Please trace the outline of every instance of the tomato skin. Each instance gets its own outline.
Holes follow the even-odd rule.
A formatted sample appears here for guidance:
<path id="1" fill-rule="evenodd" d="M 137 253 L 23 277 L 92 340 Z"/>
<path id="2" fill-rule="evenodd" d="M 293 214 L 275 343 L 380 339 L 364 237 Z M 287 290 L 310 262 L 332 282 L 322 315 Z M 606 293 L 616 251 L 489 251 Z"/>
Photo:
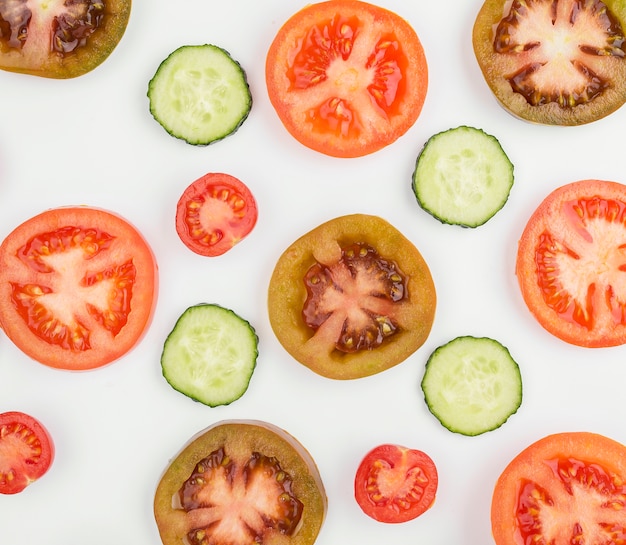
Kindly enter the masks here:
<path id="1" fill-rule="evenodd" d="M 215 423 L 192 438 L 171 461 L 162 476 L 157 487 L 154 500 L 154 515 L 163 545 L 179 545 L 202 516 L 200 512 L 196 518 L 193 508 L 188 512 L 177 506 L 173 506 L 173 500 L 197 467 L 198 462 L 205 459 L 212 452 L 220 449 L 240 468 L 257 454 L 275 461 L 291 480 L 291 492 L 303 505 L 302 516 L 297 529 L 291 535 L 269 528 L 259 537 L 262 543 L 279 542 L 288 545 L 313 545 L 325 519 L 327 508 L 327 498 L 319 472 L 309 452 L 288 432 L 272 424 L 256 420 L 226 420 Z M 211 543 L 220 544 L 245 542 L 240 535 L 229 539 L 221 533 L 219 523 L 214 526 Z M 235 515 L 224 498 L 230 494 L 226 491 L 215 506 L 217 512 L 224 506 L 227 513 Z M 214 483 L 223 490 L 241 485 L 237 479 L 242 475 L 235 470 L 234 479 L 222 489 L 219 480 Z M 246 503 L 239 499 L 238 503 L 252 504 L 260 511 L 264 507 L 255 502 L 254 492 L 252 497 L 248 496 Z M 230 533 L 236 525 L 231 518 L 225 532 Z M 265 498 L 262 503 L 267 504 L 269 500 Z M 248 543 L 253 541 L 248 534 Z M 273 484 L 268 484 L 268 488 L 274 488 Z"/>
<path id="2" fill-rule="evenodd" d="M 84 370 L 97 368 L 119 359 L 140 341 L 151 322 L 158 294 L 158 271 L 155 257 L 148 243 L 136 228 L 118 215 L 108 211 L 84 206 L 68 206 L 45 211 L 25 221 L 11 232 L 0 245 L 0 326 L 12 342 L 29 357 L 51 367 L 68 370 Z"/>
<path id="3" fill-rule="evenodd" d="M 15 36 L 20 35 L 21 29 L 28 38 L 19 41 L 11 36 L 0 37 L 0 69 L 48 78 L 63 79 L 78 77 L 96 68 L 112 53 L 124 35 L 130 16 L 132 1 L 128 0 L 106 0 L 103 10 L 97 12 L 91 2 L 84 2 L 84 10 L 78 6 L 74 9 L 68 8 L 60 2 L 50 6 L 45 6 L 40 2 L 24 2 L 20 13 L 14 10 L 0 16 L 20 15 L 9 28 Z M 77 32 L 86 32 L 86 37 L 68 41 L 54 51 L 50 43 L 57 36 L 62 40 L 63 32 L 63 19 L 72 12 L 68 19 L 84 17 L 85 22 L 77 27 Z M 31 24 L 31 17 L 26 16 L 31 13 L 38 24 Z M 66 31 L 72 32 L 71 26 L 66 23 Z M 10 20 L 6 20 L 8 25 L 12 24 Z M 94 10 L 88 15 L 90 9 Z"/>
<path id="4" fill-rule="evenodd" d="M 581 180 L 557 188 L 546 197 L 531 216 L 519 240 L 516 265 L 516 273 L 523 298 L 531 312 L 544 329 L 564 341 L 578 346 L 596 348 L 626 344 L 626 285 L 623 279 L 624 262 L 621 247 L 626 230 L 626 185 L 602 180 Z"/>
<path id="5" fill-rule="evenodd" d="M 330 378 L 344 380 L 359 378 L 379 373 L 404 361 L 424 343 L 430 332 L 434 318 L 436 306 L 435 286 L 427 264 L 417 248 L 403 235 L 383 218 L 362 214 L 353 214 L 329 220 L 296 240 L 281 255 L 272 274 L 268 291 L 268 309 L 271 326 L 280 343 L 293 358 L 318 374 Z M 307 289 L 303 280 L 312 266 L 319 262 L 332 266 L 340 257 L 342 249 L 358 242 L 366 244 L 374 248 L 382 258 L 394 261 L 407 280 L 406 297 L 387 308 L 399 321 L 398 331 L 376 348 L 349 353 L 336 350 L 331 327 L 320 327 L 316 332 L 308 326 L 303 317 L 303 304 L 307 297 Z"/>
<path id="6" fill-rule="evenodd" d="M 21 492 L 28 486 L 44 475 L 49 469 L 54 459 L 55 451 L 53 440 L 43 424 L 30 415 L 16 411 L 0 413 L 0 493 L 9 495 Z"/>
<path id="7" fill-rule="evenodd" d="M 382 444 L 369 451 L 360 463 L 355 476 L 355 499 L 365 514 L 379 522 L 388 523 L 402 523 L 416 518 L 431 508 L 435 500 L 438 487 L 438 472 L 432 459 L 422 451 L 393 444 Z"/>
<path id="8" fill-rule="evenodd" d="M 541 58 L 541 45 L 520 51 L 497 51 L 494 47 L 494 31 L 505 16 L 505 8 L 512 4 L 506 0 L 485 0 L 477 15 L 474 25 L 472 40 L 476 59 L 488 86 L 504 109 L 516 117 L 531 122 L 549 125 L 573 126 L 589 123 L 605 117 L 620 108 L 626 100 L 626 63 L 623 46 L 620 39 L 614 39 L 616 53 L 609 54 L 611 40 L 608 40 L 598 55 L 589 55 L 585 48 L 591 44 L 585 42 L 574 27 L 567 37 L 567 42 L 579 40 L 575 48 L 579 53 L 576 59 L 566 59 L 580 64 L 575 69 L 581 74 L 588 70 L 608 82 L 599 95 L 590 100 L 585 100 L 573 107 L 562 107 L 554 97 L 533 105 L 519 92 L 514 92 L 509 78 L 534 63 L 548 65 L 545 58 Z M 620 26 L 622 31 L 626 30 L 626 4 L 620 0 L 603 0 L 603 2 L 586 2 L 592 19 L 603 12 L 605 6 Z M 529 30 L 534 35 L 525 37 L 527 41 L 542 44 L 537 29 L 555 28 L 555 40 L 544 38 L 547 43 L 566 41 L 560 34 L 570 13 L 560 9 L 556 24 L 540 24 L 544 21 L 534 21 Z M 557 71 L 545 77 L 553 82 L 559 77 L 567 82 L 570 64 L 562 63 L 568 68 Z M 588 8 L 576 2 L 569 3 L 562 1 L 561 6 L 570 6 L 572 14 Z M 535 7 L 542 3 L 549 8 L 550 1 L 532 2 Z M 597 34 L 598 28 L 591 27 L 591 32 Z M 574 26 L 587 19 L 582 17 Z M 579 95 L 586 94 L 580 90 Z M 515 44 L 516 35 L 512 39 Z"/>
<path id="9" fill-rule="evenodd" d="M 268 51 L 266 62 L 266 83 L 270 100 L 287 131 L 302 144 L 314 150 L 331 156 L 349 158 L 370 154 L 394 142 L 416 122 L 425 101 L 428 84 L 428 69 L 425 54 L 419 38 L 409 23 L 397 14 L 378 6 L 357 0 L 332 0 L 308 5 L 297 12 L 279 29 Z"/>
<path id="10" fill-rule="evenodd" d="M 496 545 L 518 545 L 522 543 L 622 543 L 626 534 L 626 522 L 624 518 L 624 500 L 626 493 L 626 447 L 617 441 L 595 433 L 585 432 L 563 432 L 547 436 L 528 446 L 509 463 L 497 480 L 493 494 L 491 509 L 492 532 Z M 576 533 L 580 541 L 574 539 Z"/>
<path id="11" fill-rule="evenodd" d="M 258 215 L 257 204 L 249 188 L 240 180 L 230 175 L 222 173 L 208 173 L 196 180 L 185 189 L 177 204 L 176 219 L 176 229 L 180 239 L 190 249 L 201 256 L 214 257 L 224 254 L 248 235 L 255 226 Z"/>

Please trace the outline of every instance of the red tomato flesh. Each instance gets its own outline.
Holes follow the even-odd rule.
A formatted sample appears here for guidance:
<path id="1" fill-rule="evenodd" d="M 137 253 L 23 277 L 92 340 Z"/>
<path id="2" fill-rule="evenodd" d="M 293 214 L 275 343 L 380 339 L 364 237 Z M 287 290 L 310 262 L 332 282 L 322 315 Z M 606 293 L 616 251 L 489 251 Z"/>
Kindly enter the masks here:
<path id="1" fill-rule="evenodd" d="M 438 486 L 438 475 L 436 467 L 432 459 L 422 451 L 391 444 L 385 444 L 376 447 L 369 452 L 360 463 L 355 476 L 355 499 L 365 514 L 380 522 L 389 523 L 402 523 L 416 518 L 432 507 L 435 499 Z"/>
<path id="2" fill-rule="evenodd" d="M 583 544 L 605 544 L 618 545 L 626 543 L 626 446 L 601 435 L 585 432 L 567 432 L 548 436 L 532 444 L 514 458 L 499 477 L 494 490 L 491 512 L 492 532 L 497 545 L 542 544 L 566 545 Z"/>
<path id="3" fill-rule="evenodd" d="M 52 464 L 54 457 L 54 444 L 46 428 L 37 420 L 31 416 L 20 412 L 8 412 L 0 414 L 0 494 L 14 494 L 19 493 L 46 473 Z"/>
<path id="4" fill-rule="evenodd" d="M 224 254 L 249 234 L 255 226 L 258 215 L 257 204 L 249 188 L 237 178 L 224 173 L 209 173 L 194 181 L 184 192 L 177 204 L 176 221 L 176 230 L 182 242 L 190 249 L 199 255 L 212 257 Z"/>
<path id="5" fill-rule="evenodd" d="M 32 358 L 51 367 L 72 370 L 83 370 L 99 367 L 118 359 L 136 345 L 146 330 L 151 320 L 157 297 L 157 267 L 153 253 L 142 235 L 125 220 L 112 213 L 88 207 L 68 207 L 49 210 L 26 221 L 7 236 L 0 246 L 0 326 L 17 347 Z"/>
<path id="6" fill-rule="evenodd" d="M 390 144 L 406 132 L 417 120 L 425 100 L 428 83 L 427 63 L 421 42 L 411 25 L 397 14 L 380 7 L 357 0 L 334 0 L 309 5 L 296 13 L 280 28 L 269 49 L 266 61 L 266 81 L 270 100 L 286 129 L 302 144 L 322 153 L 339 157 L 356 157 L 374 152 Z"/>
<path id="7" fill-rule="evenodd" d="M 626 186 L 619 183 L 595 180 L 583 180 L 560 187 L 547 196 L 530 218 L 521 237 L 518 248 L 516 271 L 523 298 L 531 312 L 545 329 L 566 342 L 584 347 L 602 347 L 626 344 L 626 257 L 624 253 L 624 242 L 626 235 Z"/>

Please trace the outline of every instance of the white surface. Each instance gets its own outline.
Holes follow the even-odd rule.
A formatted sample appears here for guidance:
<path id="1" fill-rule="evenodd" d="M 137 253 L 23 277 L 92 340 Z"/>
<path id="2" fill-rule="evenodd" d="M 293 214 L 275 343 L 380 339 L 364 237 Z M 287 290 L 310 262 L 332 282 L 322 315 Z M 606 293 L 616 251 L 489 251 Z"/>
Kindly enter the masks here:
<path id="1" fill-rule="evenodd" d="M 528 216 L 549 191 L 563 183 L 591 177 L 625 182 L 623 137 L 626 109 L 586 127 L 568 128 L 534 126 L 511 117 L 497 105 L 480 74 L 471 47 L 471 30 L 481 0 L 449 0 L 444 10 L 435 2 L 379 1 L 409 20 L 422 40 L 429 63 L 430 81 L 427 101 L 418 122 L 401 140 L 376 154 L 358 159 L 333 159 L 305 149 L 285 132 L 268 102 L 264 81 L 264 55 L 277 29 L 301 4 L 283 0 L 179 3 L 135 0 L 128 30 L 112 56 L 94 72 L 74 80 L 54 81 L 0 72 L 0 237 L 43 209 L 70 204 L 87 204 L 114 210 L 136 224 L 151 243 L 160 265 L 160 298 L 152 327 L 138 348 L 107 368 L 81 374 L 53 371 L 29 359 L 0 335 L 0 410 L 22 410 L 43 420 L 56 442 L 56 461 L 46 476 L 17 496 L 0 496 L 0 543 L 8 545 L 160 544 L 151 509 L 155 486 L 169 458 L 193 435 L 219 419 L 259 418 L 283 427 L 297 437 L 317 460 L 329 499 L 328 517 L 316 544 L 357 543 L 361 545 L 397 544 L 472 545 L 492 543 L 489 516 L 491 490 L 499 473 L 515 454 L 546 433 L 586 429 L 626 442 L 623 420 L 623 383 L 626 347 L 593 351 L 570 346 L 548 335 L 530 316 L 519 295 L 514 272 L 515 246 Z M 438 290 L 438 308 L 433 330 L 425 345 L 404 363 L 380 375 L 351 382 L 337 382 L 319 377 L 292 360 L 279 345 L 269 326 L 265 301 L 270 274 L 279 255 L 295 238 L 329 218 L 355 212 L 376 214 L 390 221 L 415 243 L 429 264 Z M 149 116 L 146 85 L 161 61 L 179 45 L 213 43 L 227 49 L 246 69 L 254 99 L 252 113 L 238 133 L 212 146 L 199 149 L 172 138 Z M 497 137 L 515 166 L 515 184 L 506 207 L 484 226 L 472 231 L 440 224 L 417 206 L 409 185 L 416 154 L 430 135 L 461 124 L 474 125 Z M 447 432 L 427 411 L 419 386 L 427 357 L 436 346 L 463 334 L 495 337 L 508 347 L 520 365 L 524 382 L 523 407 L 502 428 L 474 439 Z M 231 308 L 253 323 L 260 338 L 260 357 L 247 394 L 232 405 L 213 409 L 197 404 L 171 389 L 160 375 L 159 359 L 163 341 L 183 309 L 198 302 L 215 302 Z M 435 507 L 415 521 L 393 527 L 366 518 L 353 499 L 352 484 L 358 462 L 370 448 L 389 441 L 424 450 L 436 461 L 441 479 Z M 179 195 L 189 183 L 208 171 L 224 171 L 241 178 L 255 192 L 260 212 L 256 230 L 243 242 L 221 258 L 209 259 L 194 255 L 178 240 L 174 227 L 174 208 Z"/>

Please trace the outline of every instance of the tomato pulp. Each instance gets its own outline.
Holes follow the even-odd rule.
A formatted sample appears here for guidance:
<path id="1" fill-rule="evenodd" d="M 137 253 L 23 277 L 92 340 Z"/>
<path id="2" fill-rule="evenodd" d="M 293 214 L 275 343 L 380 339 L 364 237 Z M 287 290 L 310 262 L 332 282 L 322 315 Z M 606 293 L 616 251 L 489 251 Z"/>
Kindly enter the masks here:
<path id="1" fill-rule="evenodd" d="M 417 248 L 392 225 L 377 216 L 354 214 L 333 219 L 317 227 L 294 242 L 280 257 L 272 274 L 268 294 L 268 307 L 271 326 L 280 343 L 295 359 L 320 375 L 336 379 L 354 379 L 378 373 L 402 362 L 419 348 L 429 335 L 434 319 L 436 300 L 435 286 L 428 266 Z"/>
<path id="2" fill-rule="evenodd" d="M 182 242 L 194 252 L 200 255 L 212 257 L 222 255 L 248 235 L 255 226 L 258 215 L 257 204 L 249 188 L 237 178 L 223 173 L 208 173 L 195 181 L 184 191 L 177 204 L 176 219 L 176 230 Z"/>
<path id="3" fill-rule="evenodd" d="M 154 514 L 163 545 L 179 545 L 184 542 L 193 545 L 230 545 L 247 543 L 297 545 L 313 545 L 324 521 L 327 507 L 327 500 L 321 478 L 314 461 L 304 447 L 292 436 L 283 430 L 267 422 L 235 420 L 218 422 L 193 438 L 172 460 L 158 484 L 154 501 Z"/>
<path id="4" fill-rule="evenodd" d="M 626 520 L 624 513 L 626 502 L 626 446 L 599 434 L 584 432 L 564 432 L 545 437 L 527 447 L 509 463 L 496 482 L 491 509 L 492 532 L 496 545 L 518 545 L 522 543 L 569 544 L 626 544 Z"/>
<path id="5" fill-rule="evenodd" d="M 17 494 L 44 475 L 49 469 L 53 461 L 55 452 L 53 440 L 43 424 L 33 417 L 21 412 L 14 411 L 0 414 L 0 494 Z"/>
<path id="6" fill-rule="evenodd" d="M 380 7 L 357 0 L 333 0 L 308 5 L 296 13 L 280 28 L 269 49 L 266 60 L 266 82 L 270 100 L 284 126 L 298 141 L 312 149 L 328 155 L 340 157 L 356 157 L 372 153 L 392 143 L 405 133 L 416 121 L 424 105 L 428 83 L 427 61 L 419 38 L 409 23 L 398 15 Z"/>
<path id="7" fill-rule="evenodd" d="M 365 514 L 380 522 L 391 523 L 400 523 L 415 519 L 429 509 L 434 503 L 438 486 L 438 472 L 432 459 L 422 451 L 391 444 L 384 444 L 373 448 L 361 461 L 355 476 L 355 499 Z"/>
<path id="8" fill-rule="evenodd" d="M 125 32 L 130 17 L 131 0 L 75 0 L 71 2 L 45 2 L 29 0 L 16 2 L 4 0 L 0 2 L 0 69 L 51 78 L 72 78 L 85 74 L 100 65 L 114 50 Z"/>
<path id="9" fill-rule="evenodd" d="M 583 180 L 562 186 L 549 194 L 531 216 L 520 238 L 517 255 L 516 273 L 523 298 L 532 314 L 545 329 L 557 337 L 571 344 L 587 347 L 605 347 L 626 344 L 626 257 L 624 253 L 624 239 L 626 235 L 626 186 L 615 182 L 592 180 Z"/>
<path id="10" fill-rule="evenodd" d="M 473 30 L 473 46 L 477 60 L 487 83 L 500 103 L 513 115 L 532 122 L 555 125 L 578 125 L 594 121 L 612 113 L 626 102 L 626 4 L 621 0 L 590 0 L 583 2 L 575 0 L 486 0 L 478 13 Z"/>
<path id="11" fill-rule="evenodd" d="M 117 215 L 107 211 L 86 207 L 65 207 L 46 211 L 26 221 L 10 233 L 0 245 L 0 326 L 17 347 L 33 359 L 52 367 L 71 370 L 83 370 L 99 367 L 118 359 L 136 345 L 146 330 L 151 320 L 157 297 L 157 267 L 155 258 L 146 240 L 132 225 Z"/>

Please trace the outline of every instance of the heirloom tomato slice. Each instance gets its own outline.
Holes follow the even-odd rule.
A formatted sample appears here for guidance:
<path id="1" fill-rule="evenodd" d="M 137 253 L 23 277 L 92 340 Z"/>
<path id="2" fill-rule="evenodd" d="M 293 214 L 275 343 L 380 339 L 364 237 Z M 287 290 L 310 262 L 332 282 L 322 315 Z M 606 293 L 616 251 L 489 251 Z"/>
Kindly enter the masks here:
<path id="1" fill-rule="evenodd" d="M 358 467 L 355 477 L 355 499 L 365 514 L 380 522 L 389 523 L 400 523 L 415 519 L 433 506 L 438 488 L 438 472 L 432 459 L 422 451 L 392 444 L 384 444 L 376 447 L 366 454 Z"/>
<path id="2" fill-rule="evenodd" d="M 476 18 L 473 30 L 473 45 L 476 57 L 487 83 L 500 103 L 513 115 L 532 122 L 554 125 L 578 125 L 594 121 L 612 113 L 626 102 L 626 4 L 621 0 L 486 0 Z"/>
<path id="3" fill-rule="evenodd" d="M 0 494 L 17 494 L 44 475 L 49 470 L 54 458 L 54 444 L 48 432 L 41 422 L 29 415 L 21 412 L 14 411 L 0 414 Z"/>
<path id="4" fill-rule="evenodd" d="M 86 207 L 64 207 L 46 211 L 26 221 L 10 233 L 0 245 L 0 326 L 17 347 L 30 357 L 48 366 L 71 370 L 83 370 L 100 367 L 119 358 L 136 345 L 149 325 L 157 298 L 157 268 L 155 258 L 147 242 L 135 227 L 117 215 L 103 210 Z"/>
<path id="5" fill-rule="evenodd" d="M 522 295 L 530 311 L 544 328 L 557 337 L 571 344 L 587 347 L 605 347 L 626 344 L 626 186 L 615 182 L 592 180 L 583 180 L 562 186 L 549 194 L 530 217 L 518 244 L 516 271 Z"/>
<path id="6" fill-rule="evenodd" d="M 356 157 L 372 153 L 392 143 L 405 133 L 416 121 L 424 104 L 428 83 L 427 61 L 420 40 L 411 25 L 400 16 L 381 7 L 357 0 L 332 0 L 308 5 L 297 12 L 280 28 L 269 49 L 266 60 L 266 82 L 270 100 L 285 127 L 298 141 L 312 149 L 335 157 Z"/>
<path id="7" fill-rule="evenodd" d="M 255 226 L 258 215 L 257 204 L 249 188 L 238 179 L 230 175 L 221 173 L 208 173 L 195 181 L 185 189 L 177 204 L 176 219 L 176 229 L 180 239 L 188 248 L 199 255 L 212 257 L 222 255 L 248 235 Z"/>
<path id="8" fill-rule="evenodd" d="M 85 74 L 98 66 L 112 53 L 124 34 L 130 17 L 131 0 L 74 0 L 70 1 L 54 0 L 45 2 L 40 0 L 0 0 L 0 69 L 51 78 L 72 78 Z"/>
<path id="9" fill-rule="evenodd" d="M 491 510 L 492 532 L 496 545 L 543 544 L 560 544 L 616 545 L 626 543 L 626 446 L 599 434 L 584 432 L 562 432 L 544 437 L 526 448 L 509 463 L 497 480 L 493 494 Z"/>
<path id="10" fill-rule="evenodd" d="M 193 438 L 173 459 L 162 476 L 156 491 L 154 501 L 154 515 L 163 545 L 237 545 L 252 544 L 313 545 L 326 517 L 327 500 L 320 474 L 310 454 L 295 438 L 283 430 L 269 423 L 258 421 L 231 420 L 216 423 Z"/>
<path id="11" fill-rule="evenodd" d="M 335 379 L 354 379 L 378 373 L 402 362 L 419 348 L 429 335 L 434 319 L 436 303 L 435 287 L 428 265 L 416 247 L 390 223 L 376 216 L 354 214 L 333 219 L 317 227 L 294 242 L 279 258 L 270 280 L 268 302 L 270 324 L 279 341 L 292 357 L 318 374 Z"/>

